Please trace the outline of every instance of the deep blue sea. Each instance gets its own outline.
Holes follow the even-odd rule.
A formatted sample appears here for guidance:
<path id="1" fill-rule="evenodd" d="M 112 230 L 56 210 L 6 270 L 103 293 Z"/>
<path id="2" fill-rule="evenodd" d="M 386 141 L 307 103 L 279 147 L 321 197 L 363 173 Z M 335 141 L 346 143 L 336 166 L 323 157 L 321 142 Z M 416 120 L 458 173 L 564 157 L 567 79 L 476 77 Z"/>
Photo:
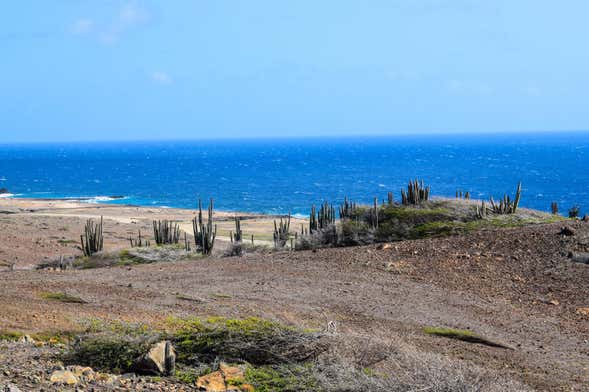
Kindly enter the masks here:
<path id="1" fill-rule="evenodd" d="M 551 201 L 558 201 L 562 212 L 576 204 L 589 213 L 589 133 L 579 133 L 421 136 L 326 138 L 275 140 L 180 141 L 54 144 L 24 144 L 0 145 L 0 188 L 6 188 L 17 197 L 52 198 L 87 198 L 87 202 L 103 202 L 140 205 L 194 208 L 198 198 L 215 198 L 216 209 L 254 212 L 307 214 L 311 204 L 327 200 L 337 202 L 347 196 L 359 202 L 370 202 L 375 196 L 382 200 L 390 190 L 399 199 L 401 189 L 409 179 L 419 177 L 431 185 L 433 195 L 454 197 L 456 189 L 469 190 L 473 198 L 499 197 L 506 192 L 513 193 L 519 180 L 523 183 L 522 206 L 549 211 Z M 121 195 L 124 199 L 108 200 L 112 195 Z"/>

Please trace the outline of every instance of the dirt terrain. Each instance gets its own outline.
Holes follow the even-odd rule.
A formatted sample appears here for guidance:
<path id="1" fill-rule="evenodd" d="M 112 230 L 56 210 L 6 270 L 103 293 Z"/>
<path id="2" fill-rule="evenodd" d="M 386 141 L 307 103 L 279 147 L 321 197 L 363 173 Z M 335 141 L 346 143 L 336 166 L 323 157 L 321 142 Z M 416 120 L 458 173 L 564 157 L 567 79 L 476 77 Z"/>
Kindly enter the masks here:
<path id="1" fill-rule="evenodd" d="M 589 385 L 589 265 L 570 261 L 569 252 L 587 252 L 589 245 L 589 223 L 580 221 L 478 231 L 462 235 L 357 247 L 290 252 L 286 251 L 231 257 L 215 256 L 198 260 L 85 270 L 56 271 L 19 269 L 43 261 L 43 257 L 76 251 L 74 244 L 55 245 L 62 237 L 75 239 L 84 221 L 74 207 L 69 214 L 32 212 L 1 215 L 0 258 L 8 261 L 18 258 L 15 271 L 0 272 L 0 329 L 29 332 L 76 330 L 82 321 L 96 318 L 144 322 L 157 325 L 170 316 L 190 316 L 262 317 L 301 327 L 323 329 L 330 323 L 342 337 L 367 337 L 377 343 L 408 347 L 485 369 L 539 390 L 552 391 L 585 391 Z M 47 372 L 40 371 L 32 378 L 28 364 L 32 361 L 37 369 L 52 366 L 42 353 L 13 345 L 0 345 L 0 352 L 6 360 L 0 367 L 0 383 L 11 381 L 23 390 L 35 390 L 47 385 Z M 431 326 L 470 330 L 508 348 L 493 347 L 424 334 L 423 328 Z M 106 246 L 125 247 L 127 231 L 135 227 L 119 216 L 117 229 L 107 228 L 120 236 Z M 62 292 L 82 298 L 87 303 L 75 304 L 50 301 L 42 297 L 42 292 Z M 105 207 L 95 214 L 109 216 L 109 207 Z M 167 211 L 154 210 L 153 216 Z M 68 228 L 61 236 L 59 227 Z M 562 232 L 563 225 L 572 230 Z"/>

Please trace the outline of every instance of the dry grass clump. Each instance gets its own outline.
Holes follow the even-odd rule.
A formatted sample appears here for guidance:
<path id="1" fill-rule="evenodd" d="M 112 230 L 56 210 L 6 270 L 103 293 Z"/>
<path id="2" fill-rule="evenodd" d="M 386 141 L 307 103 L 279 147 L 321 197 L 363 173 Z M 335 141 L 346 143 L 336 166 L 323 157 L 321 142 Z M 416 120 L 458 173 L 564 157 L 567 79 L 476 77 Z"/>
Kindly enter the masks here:
<path id="1" fill-rule="evenodd" d="M 62 302 L 67 303 L 73 303 L 84 304 L 88 302 L 75 296 L 62 292 L 43 292 L 40 296 L 44 299 Z"/>

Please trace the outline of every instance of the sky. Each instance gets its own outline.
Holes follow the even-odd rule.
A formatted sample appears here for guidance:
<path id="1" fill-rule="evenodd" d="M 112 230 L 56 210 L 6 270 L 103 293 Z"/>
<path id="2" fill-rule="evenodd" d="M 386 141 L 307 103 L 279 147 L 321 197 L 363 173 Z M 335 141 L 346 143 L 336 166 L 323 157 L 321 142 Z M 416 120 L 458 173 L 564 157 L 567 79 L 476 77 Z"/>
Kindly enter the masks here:
<path id="1" fill-rule="evenodd" d="M 271 137 L 583 130 L 589 129 L 589 46 L 588 0 L 381 0 L 360 1 L 338 0 L 176 0 L 172 1 L 94 0 L 22 0 L 2 2 L 0 13 L 0 142 Z"/>

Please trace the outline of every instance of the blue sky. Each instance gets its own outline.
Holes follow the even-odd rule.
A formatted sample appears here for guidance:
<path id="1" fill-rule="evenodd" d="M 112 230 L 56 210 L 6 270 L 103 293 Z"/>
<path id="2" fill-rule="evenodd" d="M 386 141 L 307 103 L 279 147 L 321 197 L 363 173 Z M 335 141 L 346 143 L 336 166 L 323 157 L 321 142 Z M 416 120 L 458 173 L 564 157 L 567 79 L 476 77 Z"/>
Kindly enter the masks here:
<path id="1" fill-rule="evenodd" d="M 587 0 L 425 0 L 319 1 L 195 0 L 149 1 L 18 0 L 3 3 L 0 14 L 0 133 L 3 142 L 32 141 L 309 136 L 323 135 L 560 130 L 589 130 L 589 52 L 587 48 L 589 4 Z"/>

